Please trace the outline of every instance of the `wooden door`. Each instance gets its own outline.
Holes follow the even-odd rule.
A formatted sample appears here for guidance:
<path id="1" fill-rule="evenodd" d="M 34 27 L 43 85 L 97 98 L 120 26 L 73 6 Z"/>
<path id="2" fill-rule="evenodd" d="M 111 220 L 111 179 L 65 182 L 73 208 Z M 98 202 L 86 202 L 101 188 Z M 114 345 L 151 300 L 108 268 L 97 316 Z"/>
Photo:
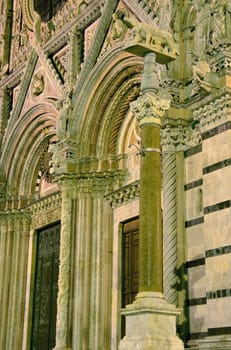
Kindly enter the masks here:
<path id="1" fill-rule="evenodd" d="M 122 235 L 122 300 L 121 305 L 123 309 L 127 304 L 131 304 L 133 302 L 138 291 L 139 267 L 139 219 L 137 218 L 123 224 Z M 125 330 L 125 320 L 122 316 L 121 323 L 121 336 L 124 336 Z"/>
<path id="2" fill-rule="evenodd" d="M 50 350 L 54 348 L 55 344 L 56 322 L 57 302 L 58 280 L 59 257 L 60 237 L 60 226 L 59 224 L 40 231 L 37 234 L 37 247 L 36 270 L 35 276 L 34 297 L 33 322 L 32 337 L 32 341 L 31 350 Z"/>

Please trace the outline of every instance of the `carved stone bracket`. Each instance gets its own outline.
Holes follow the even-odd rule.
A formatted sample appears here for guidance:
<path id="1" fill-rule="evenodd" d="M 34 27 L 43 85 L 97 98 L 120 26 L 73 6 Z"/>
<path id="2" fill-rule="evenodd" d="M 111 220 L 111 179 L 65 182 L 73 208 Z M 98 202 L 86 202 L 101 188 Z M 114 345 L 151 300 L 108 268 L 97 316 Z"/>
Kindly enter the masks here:
<path id="1" fill-rule="evenodd" d="M 225 42 L 212 48 L 208 51 L 208 55 L 210 56 L 209 60 L 212 72 L 220 74 L 219 75 L 219 76 L 226 75 L 231 75 L 231 43 L 229 42 Z"/>
<path id="2" fill-rule="evenodd" d="M 63 140 L 56 143 L 54 143 L 50 144 L 48 151 L 52 155 L 51 166 L 51 174 L 58 175 L 63 173 L 64 172 L 73 172 L 75 168 L 73 163 L 76 163 L 76 150 L 77 142 L 73 140 L 69 139 L 63 139 Z"/>

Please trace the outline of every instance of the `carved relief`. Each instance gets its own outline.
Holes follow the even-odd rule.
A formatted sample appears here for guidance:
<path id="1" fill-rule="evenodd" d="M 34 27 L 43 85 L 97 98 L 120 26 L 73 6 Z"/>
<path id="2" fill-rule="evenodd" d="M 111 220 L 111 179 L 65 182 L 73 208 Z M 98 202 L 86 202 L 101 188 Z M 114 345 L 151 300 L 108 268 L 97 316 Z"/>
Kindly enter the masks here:
<path id="1" fill-rule="evenodd" d="M 61 197 L 60 193 L 57 193 L 43 199 L 43 200 L 39 201 L 31 206 L 30 208 L 32 213 L 32 228 L 35 229 L 46 225 L 56 221 L 60 220 L 61 212 Z"/>
<path id="2" fill-rule="evenodd" d="M 214 0 L 212 8 L 212 13 L 210 27 L 210 39 L 212 44 L 216 44 L 219 43 L 225 39 L 225 40 L 230 41 L 231 37 L 231 1 L 229 0 Z"/>
<path id="3" fill-rule="evenodd" d="M 120 41 L 124 40 L 127 32 L 127 27 L 124 22 L 123 19 L 123 18 L 128 16 L 128 12 L 127 9 L 124 8 L 117 10 L 113 16 L 112 15 L 113 20 L 111 28 L 111 36 L 112 40 L 116 41 Z"/>
<path id="4" fill-rule="evenodd" d="M 38 96 L 44 92 L 44 78 L 43 74 L 39 73 L 38 73 L 34 75 L 32 82 L 31 88 L 33 96 Z"/>
<path id="5" fill-rule="evenodd" d="M 162 151 L 164 152 L 183 151 L 191 147 L 198 145 L 201 141 L 201 135 L 200 124 L 199 122 L 195 122 L 190 125 L 185 125 L 185 123 L 180 124 L 180 120 L 177 124 L 172 123 L 166 119 L 165 124 L 161 130 L 161 141 Z"/>
<path id="6" fill-rule="evenodd" d="M 146 23 L 138 22 L 135 18 L 131 17 L 127 17 L 123 16 L 122 20 L 128 28 L 132 29 L 133 39 L 135 43 L 145 45 L 149 47 L 154 51 L 175 59 L 178 54 L 178 50 L 171 34 L 165 30 L 160 29 L 154 24 L 150 25 Z M 161 55 L 159 59 L 157 55 L 157 61 L 160 60 L 161 64 Z"/>

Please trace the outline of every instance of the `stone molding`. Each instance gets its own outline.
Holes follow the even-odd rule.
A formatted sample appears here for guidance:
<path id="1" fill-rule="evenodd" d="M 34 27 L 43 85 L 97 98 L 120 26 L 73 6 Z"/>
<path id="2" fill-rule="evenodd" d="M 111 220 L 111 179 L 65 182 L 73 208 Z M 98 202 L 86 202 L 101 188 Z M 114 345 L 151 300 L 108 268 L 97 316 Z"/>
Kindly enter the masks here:
<path id="1" fill-rule="evenodd" d="M 139 180 L 128 185 L 123 187 L 118 190 L 108 194 L 105 198 L 108 200 L 112 208 L 115 208 L 133 200 L 139 198 L 139 193 L 140 191 Z"/>

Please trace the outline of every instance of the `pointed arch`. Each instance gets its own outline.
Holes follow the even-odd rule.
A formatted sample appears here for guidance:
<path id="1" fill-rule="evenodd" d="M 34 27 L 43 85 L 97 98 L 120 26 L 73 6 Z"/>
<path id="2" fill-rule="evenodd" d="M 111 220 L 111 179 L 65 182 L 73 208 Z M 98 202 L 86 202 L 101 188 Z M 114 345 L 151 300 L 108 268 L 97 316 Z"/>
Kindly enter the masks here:
<path id="1" fill-rule="evenodd" d="M 117 146 L 117 138 L 119 134 L 122 123 L 128 112 L 130 102 L 137 98 L 140 91 L 139 89 L 141 77 L 141 73 L 143 69 L 143 59 L 127 53 L 123 50 L 123 44 L 120 44 L 107 52 L 96 65 L 87 79 L 81 93 L 78 97 L 77 102 L 74 108 L 72 128 L 75 134 L 75 138 L 79 141 L 79 158 L 92 156 L 101 157 L 107 155 L 116 155 L 118 151 Z"/>
<path id="2" fill-rule="evenodd" d="M 42 150 L 48 144 L 50 139 L 55 136 L 56 130 L 56 118 L 57 112 L 55 107 L 53 101 L 41 104 L 35 106 L 17 120 L 14 127 L 9 134 L 3 149 L 1 160 L 6 172 L 6 176 L 8 180 L 8 188 L 10 188 L 14 196 L 25 196 L 30 197 L 34 195 L 39 163 Z"/>

